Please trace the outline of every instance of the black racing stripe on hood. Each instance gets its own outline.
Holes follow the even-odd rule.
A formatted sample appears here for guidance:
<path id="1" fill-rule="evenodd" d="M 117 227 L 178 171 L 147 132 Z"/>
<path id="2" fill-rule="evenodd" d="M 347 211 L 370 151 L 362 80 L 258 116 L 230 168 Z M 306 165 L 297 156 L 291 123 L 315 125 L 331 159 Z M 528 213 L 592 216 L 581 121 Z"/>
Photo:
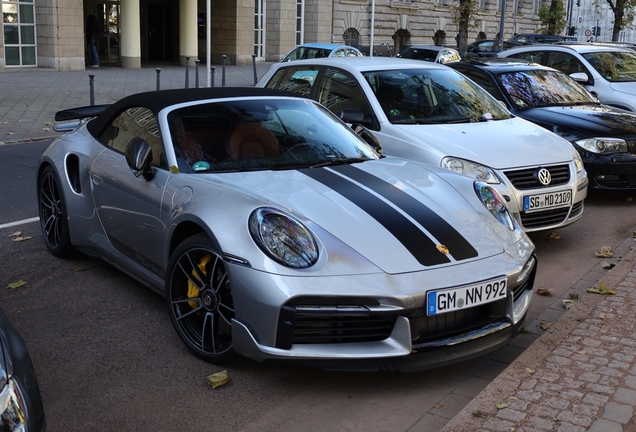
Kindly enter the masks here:
<path id="1" fill-rule="evenodd" d="M 433 241 L 419 228 L 403 215 L 385 202 L 364 189 L 339 175 L 324 168 L 301 169 L 300 172 L 332 189 L 352 202 L 359 207 L 387 229 L 414 257 L 421 264 L 427 266 L 442 264 L 450 262 L 449 258 L 438 250 Z"/>
<path id="2" fill-rule="evenodd" d="M 368 187 L 394 204 L 414 219 L 422 226 L 440 243 L 448 248 L 451 255 L 457 260 L 467 259 L 477 257 L 478 253 L 466 239 L 446 221 L 425 205 L 402 190 L 365 171 L 350 165 L 344 165 L 332 168 L 332 169 Z"/>

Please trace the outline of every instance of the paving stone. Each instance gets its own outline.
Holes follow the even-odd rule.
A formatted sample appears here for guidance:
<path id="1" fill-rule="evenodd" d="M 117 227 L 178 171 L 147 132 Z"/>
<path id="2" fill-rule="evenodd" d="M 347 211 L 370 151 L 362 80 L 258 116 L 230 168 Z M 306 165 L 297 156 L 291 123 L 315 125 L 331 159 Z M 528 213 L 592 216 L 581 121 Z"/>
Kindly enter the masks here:
<path id="1" fill-rule="evenodd" d="M 618 388 L 614 396 L 614 400 L 617 402 L 632 406 L 636 406 L 636 391 L 624 388 Z"/>
<path id="2" fill-rule="evenodd" d="M 633 407 L 613 402 L 610 402 L 605 405 L 605 411 L 602 418 L 608 419 L 622 424 L 627 424 L 631 419 L 633 415 Z"/>
<path id="3" fill-rule="evenodd" d="M 610 421 L 603 419 L 597 419 L 588 430 L 588 432 L 622 432 L 623 430 L 622 426 L 618 423 Z"/>

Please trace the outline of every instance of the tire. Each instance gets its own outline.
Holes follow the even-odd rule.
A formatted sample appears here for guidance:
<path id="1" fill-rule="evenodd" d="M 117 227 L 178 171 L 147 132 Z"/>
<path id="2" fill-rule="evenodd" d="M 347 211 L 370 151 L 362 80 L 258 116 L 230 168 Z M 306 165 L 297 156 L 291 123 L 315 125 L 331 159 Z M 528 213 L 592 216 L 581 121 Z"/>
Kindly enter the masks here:
<path id="1" fill-rule="evenodd" d="M 38 201 L 40 224 L 43 237 L 45 244 L 48 249 L 54 256 L 61 257 L 70 255 L 73 251 L 73 247 L 70 239 L 68 218 L 66 206 L 58 176 L 51 166 L 47 166 L 43 170 L 38 182 Z"/>
<path id="2" fill-rule="evenodd" d="M 231 321 L 234 316 L 234 303 L 226 264 L 207 235 L 198 234 L 187 239 L 178 246 L 170 258 L 165 289 L 167 305 L 172 323 L 183 342 L 193 353 L 202 359 L 211 363 L 220 364 L 230 361 L 234 355 L 231 330 Z"/>

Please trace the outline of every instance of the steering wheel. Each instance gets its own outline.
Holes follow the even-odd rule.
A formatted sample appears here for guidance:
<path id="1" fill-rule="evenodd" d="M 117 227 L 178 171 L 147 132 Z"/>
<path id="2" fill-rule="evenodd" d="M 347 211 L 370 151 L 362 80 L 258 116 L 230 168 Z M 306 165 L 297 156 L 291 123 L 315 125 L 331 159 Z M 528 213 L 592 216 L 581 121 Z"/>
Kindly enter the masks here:
<path id="1" fill-rule="evenodd" d="M 299 156 L 303 153 L 298 151 L 302 149 L 309 150 L 314 150 L 314 145 L 304 141 L 305 142 L 300 142 L 293 145 L 285 151 L 284 156 L 287 157 L 288 155 L 294 158 L 295 160 L 300 161 L 303 159 Z"/>

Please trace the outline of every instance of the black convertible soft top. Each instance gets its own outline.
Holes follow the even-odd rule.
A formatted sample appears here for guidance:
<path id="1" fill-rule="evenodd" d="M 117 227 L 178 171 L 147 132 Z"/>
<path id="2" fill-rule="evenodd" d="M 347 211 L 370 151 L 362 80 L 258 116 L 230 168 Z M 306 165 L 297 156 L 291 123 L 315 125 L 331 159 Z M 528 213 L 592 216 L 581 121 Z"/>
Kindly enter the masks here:
<path id="1" fill-rule="evenodd" d="M 127 109 L 135 107 L 144 107 L 149 109 L 156 115 L 163 109 L 169 106 L 187 102 L 203 100 L 237 97 L 274 96 L 301 97 L 294 93 L 279 90 L 249 87 L 222 87 L 218 88 L 204 88 L 178 89 L 154 91 L 135 94 L 125 97 L 104 109 L 102 113 L 88 123 L 87 128 L 94 137 L 99 137 L 107 126 L 111 124 L 114 118 Z"/>

